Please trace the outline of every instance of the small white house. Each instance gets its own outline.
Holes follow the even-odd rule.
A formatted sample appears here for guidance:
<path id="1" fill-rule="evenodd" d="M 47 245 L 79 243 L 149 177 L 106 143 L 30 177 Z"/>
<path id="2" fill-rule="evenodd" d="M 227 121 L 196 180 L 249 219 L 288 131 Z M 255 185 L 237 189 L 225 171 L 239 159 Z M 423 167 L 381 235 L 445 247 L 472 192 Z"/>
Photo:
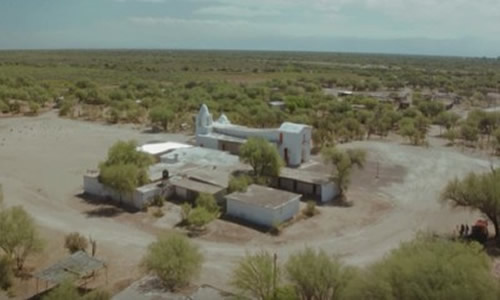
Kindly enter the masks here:
<path id="1" fill-rule="evenodd" d="M 161 186 L 157 183 L 148 184 L 137 188 L 133 193 L 120 195 L 117 191 L 99 182 L 99 174 L 96 172 L 84 175 L 84 193 L 96 197 L 105 198 L 109 198 L 116 202 L 120 202 L 126 206 L 141 210 L 153 200 L 155 196 L 161 195 L 163 190 Z"/>
<path id="2" fill-rule="evenodd" d="M 294 217 L 299 212 L 301 195 L 289 192 L 252 184 L 249 186 L 245 192 L 236 192 L 226 196 L 226 213 L 230 216 L 237 218 L 262 226 L 271 227 L 275 225 L 280 224 Z"/>

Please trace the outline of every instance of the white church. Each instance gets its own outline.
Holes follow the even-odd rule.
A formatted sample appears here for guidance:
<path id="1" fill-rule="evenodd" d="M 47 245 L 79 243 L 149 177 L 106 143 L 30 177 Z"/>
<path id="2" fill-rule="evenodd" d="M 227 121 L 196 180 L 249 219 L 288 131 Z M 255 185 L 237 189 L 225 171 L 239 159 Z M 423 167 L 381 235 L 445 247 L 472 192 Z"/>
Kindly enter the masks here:
<path id="1" fill-rule="evenodd" d="M 203 104 L 196 119 L 196 144 L 199 146 L 223 151 L 227 151 L 233 154 L 238 154 L 240 146 L 245 143 L 248 138 L 253 137 L 261 137 L 276 145 L 282 158 L 288 166 L 296 167 L 309 160 L 310 158 L 312 139 L 311 140 L 312 127 L 307 125 L 285 122 L 278 128 L 264 129 L 250 128 L 232 124 L 223 113 L 218 120 L 214 121 L 206 105 Z"/>

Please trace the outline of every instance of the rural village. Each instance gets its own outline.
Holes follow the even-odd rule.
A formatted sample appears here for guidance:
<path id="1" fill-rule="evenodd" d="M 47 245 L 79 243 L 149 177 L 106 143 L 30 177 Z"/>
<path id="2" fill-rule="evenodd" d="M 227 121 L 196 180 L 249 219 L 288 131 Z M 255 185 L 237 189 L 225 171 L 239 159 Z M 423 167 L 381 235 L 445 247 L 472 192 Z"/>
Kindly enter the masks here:
<path id="1" fill-rule="evenodd" d="M 396 270 L 415 270 L 415 274 L 426 274 L 426 267 L 449 261 L 460 270 L 451 272 L 466 277 L 473 264 L 481 268 L 468 291 L 483 286 L 475 298 L 469 294 L 445 296 L 441 299 L 497 299 L 497 282 L 500 275 L 497 242 L 500 212 L 493 211 L 499 198 L 500 94 L 494 87 L 468 96 L 439 87 L 427 88 L 421 83 L 356 88 L 354 84 L 325 81 L 324 65 L 310 67 L 306 54 L 295 79 L 261 81 L 259 72 L 284 77 L 288 63 L 278 71 L 254 71 L 252 63 L 246 70 L 248 78 L 237 80 L 236 71 L 205 70 L 225 77 L 220 81 L 182 79 L 176 84 L 145 80 L 97 87 L 90 79 L 62 84 L 34 111 L 33 104 L 1 94 L 2 85 L 15 91 L 18 81 L 0 80 L 0 133 L 0 234 L 0 272 L 4 261 L 10 278 L 0 283 L 0 299 L 64 299 L 70 296 L 78 300 L 228 299 L 388 299 L 386 294 L 367 283 L 379 279 L 410 280 L 407 273 L 377 273 L 381 263 L 399 257 L 412 266 L 394 264 Z M 414 254 L 429 258 L 426 246 L 437 256 L 424 262 L 411 260 Z M 312 285 L 324 287 L 322 298 L 304 288 Z M 351 65 L 352 72 L 366 72 L 356 64 Z M 449 258 L 449 254 L 464 250 L 464 254 Z M 465 256 L 475 263 L 466 264 L 461 259 Z M 366 65 L 380 73 L 380 66 Z M 192 72 L 183 65 L 178 72 Z M 372 292 L 383 296 L 370 298 Z"/>

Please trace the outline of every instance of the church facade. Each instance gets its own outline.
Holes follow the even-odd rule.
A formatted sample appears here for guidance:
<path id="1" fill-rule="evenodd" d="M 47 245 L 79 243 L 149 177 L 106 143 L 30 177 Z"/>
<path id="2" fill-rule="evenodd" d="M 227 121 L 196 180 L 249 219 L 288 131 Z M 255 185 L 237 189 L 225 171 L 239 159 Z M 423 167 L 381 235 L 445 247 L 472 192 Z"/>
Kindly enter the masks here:
<path id="1" fill-rule="evenodd" d="M 303 163 L 309 161 L 311 153 L 312 136 L 312 127 L 307 125 L 285 122 L 278 128 L 263 129 L 253 128 L 231 124 L 228 118 L 223 114 L 218 120 L 214 121 L 209 111 L 207 106 L 203 104 L 196 118 L 196 144 L 201 147 L 205 147 L 229 152 L 233 154 L 238 154 L 240 146 L 245 143 L 248 138 L 253 137 L 260 137 L 265 139 L 276 146 L 280 154 L 287 166 L 297 167 Z"/>

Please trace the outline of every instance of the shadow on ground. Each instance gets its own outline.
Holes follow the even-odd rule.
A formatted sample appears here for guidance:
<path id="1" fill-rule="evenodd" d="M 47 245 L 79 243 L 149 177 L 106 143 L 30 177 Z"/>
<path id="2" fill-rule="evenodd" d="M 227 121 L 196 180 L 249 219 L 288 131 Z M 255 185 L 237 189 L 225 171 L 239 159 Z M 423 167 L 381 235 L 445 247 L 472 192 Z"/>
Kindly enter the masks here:
<path id="1" fill-rule="evenodd" d="M 87 210 L 83 212 L 86 216 L 90 218 L 101 217 L 115 217 L 124 213 L 135 213 L 139 211 L 134 208 L 121 205 L 117 202 L 110 199 L 99 197 L 93 196 L 83 193 L 79 194 L 75 196 L 80 199 L 87 204 L 94 206 L 94 208 Z"/>

